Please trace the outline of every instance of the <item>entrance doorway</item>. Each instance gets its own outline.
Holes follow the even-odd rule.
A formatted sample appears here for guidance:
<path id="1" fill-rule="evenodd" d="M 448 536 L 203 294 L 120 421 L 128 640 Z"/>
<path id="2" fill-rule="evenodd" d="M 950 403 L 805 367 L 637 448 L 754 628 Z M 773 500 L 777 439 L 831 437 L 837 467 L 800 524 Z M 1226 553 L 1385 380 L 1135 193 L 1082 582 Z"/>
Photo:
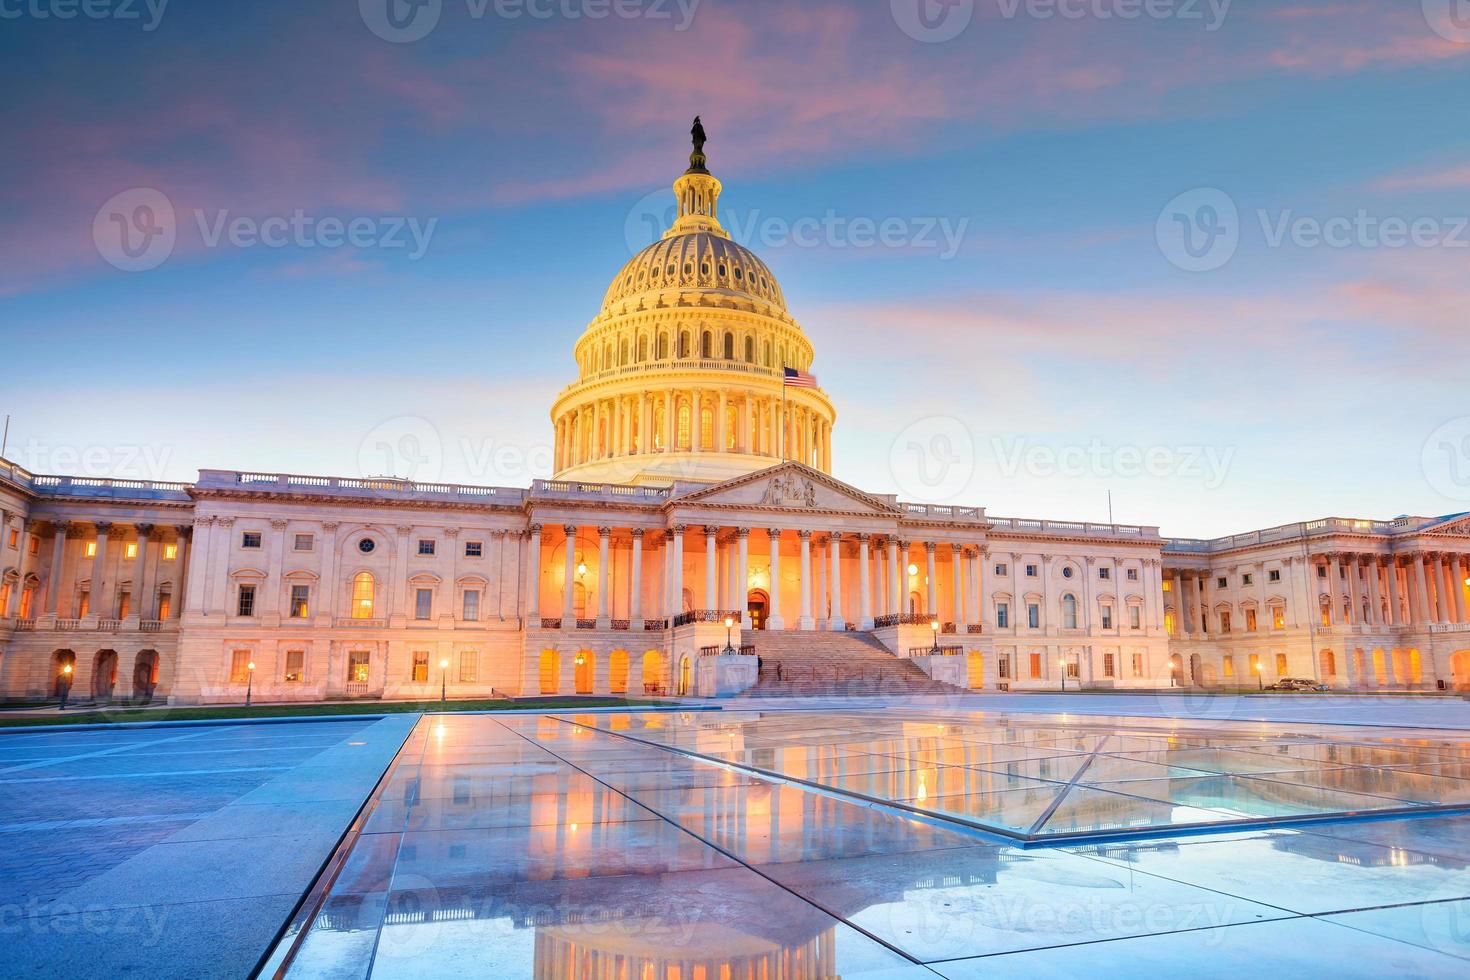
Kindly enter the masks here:
<path id="1" fill-rule="evenodd" d="M 1452 686 L 1456 691 L 1470 691 L 1470 649 L 1457 651 L 1451 657 Z"/>
<path id="2" fill-rule="evenodd" d="M 92 681 L 92 696 L 94 700 L 105 700 L 111 698 L 116 683 L 118 658 L 116 652 L 111 650 L 105 650 L 98 653 L 94 661 L 94 671 Z"/>
<path id="3" fill-rule="evenodd" d="M 769 598 L 767 593 L 761 590 L 753 590 L 748 593 L 747 602 L 748 621 L 751 629 L 758 630 L 765 630 L 769 606 Z"/>

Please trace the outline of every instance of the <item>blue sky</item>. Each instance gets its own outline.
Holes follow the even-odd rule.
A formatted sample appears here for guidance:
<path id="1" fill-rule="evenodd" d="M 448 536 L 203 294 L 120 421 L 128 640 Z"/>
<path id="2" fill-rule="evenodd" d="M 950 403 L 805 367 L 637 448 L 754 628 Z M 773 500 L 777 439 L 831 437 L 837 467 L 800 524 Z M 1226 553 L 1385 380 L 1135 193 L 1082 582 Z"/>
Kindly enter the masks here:
<path id="1" fill-rule="evenodd" d="M 1470 34 L 1446 1 L 1230 4 L 1214 30 L 1178 5 L 1164 18 L 1119 19 L 1127 0 L 1087 0 L 1062 19 L 1025 0 L 628 3 L 637 16 L 589 19 L 597 0 L 558 0 L 543 19 L 446 0 L 427 36 L 400 44 L 372 32 L 377 0 L 223 5 L 171 0 L 159 15 L 56 18 L 49 0 L 33 0 L 0 20 L 0 76 L 19 97 L 1 109 L 12 149 L 0 163 L 0 364 L 0 410 L 13 415 L 8 456 L 42 471 L 186 480 L 205 467 L 354 475 L 377 470 L 376 444 L 417 438 L 418 477 L 521 486 L 544 471 L 551 399 L 573 376 L 571 348 L 634 242 L 627 232 L 684 166 L 690 117 L 704 115 L 725 218 L 771 266 L 817 351 L 815 370 L 837 406 L 836 475 L 872 491 L 985 506 L 997 515 L 1103 520 L 1111 489 L 1117 520 L 1161 525 L 1166 535 L 1214 535 L 1325 515 L 1385 517 L 1470 510 L 1470 408 L 1465 397 L 1470 299 L 1470 133 L 1463 104 L 1470 73 Z M 158 194 L 173 212 L 174 245 L 156 267 L 128 272 L 107 214 L 135 215 Z M 365 227 L 362 243 L 331 248 L 321 229 L 279 248 L 208 234 L 224 216 L 254 228 L 297 214 Z M 931 42 L 905 33 L 919 4 L 955 35 Z M 852 221 L 898 228 L 887 244 L 854 244 Z M 1208 207 L 1224 201 L 1231 235 L 1211 239 Z M 829 224 L 808 241 L 782 233 L 786 223 Z M 1192 260 L 1171 231 L 1187 229 L 1207 254 Z M 1342 243 L 1318 242 L 1314 227 L 1345 222 Z M 1392 221 L 1420 227 L 1417 242 L 1394 244 Z M 432 230 L 417 251 L 400 221 Z"/>

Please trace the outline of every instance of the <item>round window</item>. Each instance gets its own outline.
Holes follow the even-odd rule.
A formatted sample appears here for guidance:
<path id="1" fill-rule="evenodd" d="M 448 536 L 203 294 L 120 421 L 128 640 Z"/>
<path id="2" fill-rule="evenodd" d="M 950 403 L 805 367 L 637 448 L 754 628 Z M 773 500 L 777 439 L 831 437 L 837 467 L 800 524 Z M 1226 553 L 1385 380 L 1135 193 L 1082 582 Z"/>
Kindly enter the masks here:
<path id="1" fill-rule="evenodd" d="M 1069 566 L 1064 568 L 1062 573 L 1065 578 L 1072 578 L 1075 570 Z"/>
<path id="2" fill-rule="evenodd" d="M 375 549 L 375 541 L 370 538 L 363 538 L 358 543 L 358 548 L 361 553 L 366 554 L 373 552 Z"/>

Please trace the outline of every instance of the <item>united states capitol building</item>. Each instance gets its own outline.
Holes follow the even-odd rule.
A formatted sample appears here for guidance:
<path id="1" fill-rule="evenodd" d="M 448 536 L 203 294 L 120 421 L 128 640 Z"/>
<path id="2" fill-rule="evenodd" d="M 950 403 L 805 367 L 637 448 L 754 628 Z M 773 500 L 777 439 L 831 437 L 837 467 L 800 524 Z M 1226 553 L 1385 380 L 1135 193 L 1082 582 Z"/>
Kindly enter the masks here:
<path id="1" fill-rule="evenodd" d="M 39 475 L 0 462 L 0 699 L 51 697 L 69 666 L 73 699 L 165 698 L 180 703 L 272 700 L 439 698 L 556 693 L 722 696 L 761 693 L 1254 687 L 1300 677 L 1345 689 L 1470 689 L 1470 617 L 1466 614 L 1470 516 L 1311 520 L 1215 540 L 1164 539 L 1156 527 L 990 516 L 983 507 L 916 504 L 852 487 L 833 476 L 834 403 L 810 376 L 816 355 L 765 263 L 729 237 L 717 219 L 720 189 L 698 142 L 688 170 L 674 183 L 678 218 L 614 276 L 600 311 L 574 345 L 577 378 L 553 400 L 555 477 L 524 488 L 460 486 L 377 479 L 205 470 L 191 485 Z"/>

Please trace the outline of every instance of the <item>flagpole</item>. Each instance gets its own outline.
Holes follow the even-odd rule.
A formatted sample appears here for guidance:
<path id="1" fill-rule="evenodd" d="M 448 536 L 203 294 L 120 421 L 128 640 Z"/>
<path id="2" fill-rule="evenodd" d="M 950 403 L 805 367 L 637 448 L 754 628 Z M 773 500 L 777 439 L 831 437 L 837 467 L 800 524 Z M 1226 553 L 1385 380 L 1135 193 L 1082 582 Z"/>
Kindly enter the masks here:
<path id="1" fill-rule="evenodd" d="M 787 409 L 786 404 L 788 384 L 784 366 L 781 379 L 782 389 L 782 404 L 781 417 L 779 423 L 779 452 L 781 461 L 785 461 L 785 440 L 787 423 L 786 414 Z"/>

